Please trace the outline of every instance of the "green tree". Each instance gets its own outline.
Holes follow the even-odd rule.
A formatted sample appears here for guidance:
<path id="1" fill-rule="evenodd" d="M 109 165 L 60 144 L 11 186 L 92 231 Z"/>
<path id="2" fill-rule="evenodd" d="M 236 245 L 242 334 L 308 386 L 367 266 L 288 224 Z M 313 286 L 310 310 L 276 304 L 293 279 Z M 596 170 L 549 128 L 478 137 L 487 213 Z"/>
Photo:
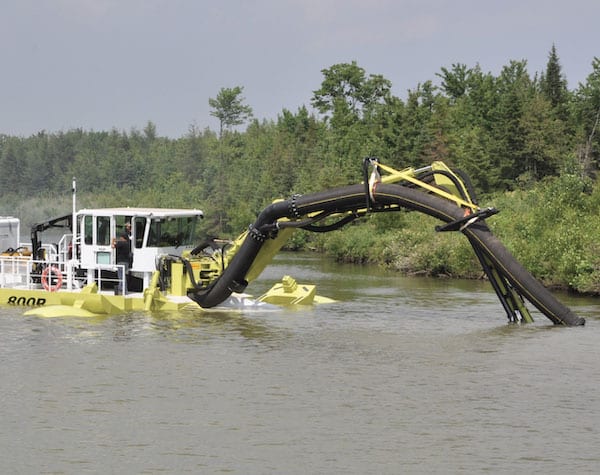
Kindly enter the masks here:
<path id="1" fill-rule="evenodd" d="M 548 59 L 545 72 L 541 77 L 540 82 L 541 93 L 548 99 L 558 118 L 564 121 L 568 120 L 568 111 L 567 104 L 569 97 L 569 92 L 567 88 L 567 81 L 562 71 L 562 67 L 559 60 L 554 43 L 553 43 Z"/>
<path id="2" fill-rule="evenodd" d="M 48 185 L 52 186 L 57 192 L 62 193 L 71 188 L 72 176 L 70 175 L 77 150 L 78 145 L 82 138 L 84 132 L 80 129 L 75 129 L 67 132 L 59 132 L 48 137 L 48 145 L 46 153 L 46 157 L 47 165 L 50 169 L 52 180 Z"/>
<path id="3" fill-rule="evenodd" d="M 402 167 L 406 166 L 406 157 L 408 157 L 411 149 L 409 141 L 407 137 L 407 126 L 413 118 L 408 114 L 406 106 L 400 98 L 393 96 L 385 99 L 385 104 L 378 109 L 373 121 L 377 129 L 380 139 L 381 150 L 377 152 L 377 156 L 385 162 L 396 167 Z"/>
<path id="4" fill-rule="evenodd" d="M 157 131 L 156 126 L 152 121 L 148 121 L 146 125 L 143 130 L 145 138 L 148 142 L 151 142 L 156 139 L 157 135 Z"/>
<path id="5" fill-rule="evenodd" d="M 209 113 L 220 121 L 219 136 L 222 137 L 224 130 L 242 124 L 247 120 L 252 117 L 252 108 L 248 105 L 244 104 L 245 99 L 242 95 L 243 87 L 237 86 L 233 88 L 221 88 L 216 98 L 209 98 L 209 105 L 213 110 Z"/>
<path id="6" fill-rule="evenodd" d="M 494 116 L 494 122 L 491 130 L 494 141 L 492 150 L 493 166 L 498 167 L 502 178 L 502 185 L 507 188 L 513 188 L 515 184 L 515 179 L 527 170 L 528 164 L 524 143 L 524 135 L 522 117 L 534 92 L 532 82 L 527 72 L 526 61 L 512 61 L 502 69 L 501 73 L 496 82 L 498 94 L 498 102 L 493 112 Z"/>
<path id="7" fill-rule="evenodd" d="M 453 101 L 455 101 L 465 96 L 469 92 L 470 86 L 470 77 L 473 71 L 464 64 L 458 63 L 457 64 L 453 64 L 450 70 L 444 67 L 441 68 L 442 73 L 436 73 L 436 75 L 442 79 L 440 87 L 445 94 Z"/>
<path id="8" fill-rule="evenodd" d="M 25 184 L 26 178 L 25 164 L 23 150 L 23 140 L 16 137 L 3 137 L 2 144 L 2 152 L 0 155 L 0 167 L 3 171 L 0 175 L 0 196 L 12 193 L 17 194 Z"/>
<path id="9" fill-rule="evenodd" d="M 237 86 L 233 88 L 222 88 L 215 99 L 209 99 L 209 104 L 213 109 L 210 114 L 220 120 L 219 137 L 216 153 L 206 163 L 207 173 L 214 177 L 209 182 L 213 191 L 211 195 L 213 201 L 216 206 L 215 220 L 212 229 L 218 234 L 231 232 L 230 220 L 227 210 L 233 209 L 233 200 L 237 197 L 235 182 L 232 174 L 235 173 L 239 156 L 244 154 L 244 136 L 237 133 L 223 135 L 225 131 L 243 123 L 252 117 L 252 108 L 244 103 L 245 99 L 242 95 L 243 87 Z"/>
<path id="10" fill-rule="evenodd" d="M 567 140 L 565 128 L 565 124 L 557 118 L 553 111 L 551 104 L 544 96 L 539 94 L 529 100 L 521 117 L 521 131 L 523 135 L 523 149 L 526 167 L 525 173 L 529 176 L 523 177 L 531 181 L 536 181 L 544 177 L 558 174 L 567 151 Z"/>
<path id="11" fill-rule="evenodd" d="M 436 89 L 430 80 L 422 84 L 418 84 L 416 90 L 409 90 L 405 108 L 405 114 L 403 128 L 406 152 L 402 162 L 402 166 L 416 166 L 426 161 L 431 161 L 432 154 L 431 149 L 437 148 L 436 141 L 436 127 L 433 122 L 436 108 Z"/>
<path id="12" fill-rule="evenodd" d="M 371 111 L 375 104 L 380 103 L 388 96 L 391 88 L 391 83 L 381 75 L 367 75 L 364 69 L 359 67 L 354 60 L 351 64 L 345 63 L 336 64 L 327 69 L 321 71 L 324 77 L 320 89 L 313 91 L 312 105 L 322 114 L 333 113 L 332 120 L 338 120 L 343 123 L 348 116 L 355 120 L 362 118 L 365 114 Z"/>
<path id="13" fill-rule="evenodd" d="M 563 74 L 561 65 L 557 54 L 555 45 L 553 43 L 548 59 L 545 72 L 542 76 L 540 82 L 541 90 L 544 95 L 550 102 L 553 107 L 558 107 L 565 104 L 568 98 L 567 81 Z"/>
<path id="14" fill-rule="evenodd" d="M 41 131 L 25 142 L 25 172 L 29 179 L 27 183 L 23 184 L 26 190 L 33 194 L 36 190 L 53 189 L 54 185 L 54 178 L 52 175 L 52 164 L 49 159 L 48 151 L 51 140 L 57 140 L 44 131 Z"/>
<path id="15" fill-rule="evenodd" d="M 369 75 L 353 61 L 352 63 L 340 63 L 322 71 L 324 78 L 320 88 L 313 92 L 312 104 L 325 118 L 325 123 L 329 122 L 330 130 L 323 143 L 323 150 L 326 168 L 329 168 L 329 185 L 343 184 L 357 180 L 360 176 L 360 159 L 366 155 L 371 155 L 377 147 L 382 137 L 377 138 L 374 119 L 381 107 L 390 96 L 391 83 L 381 75 Z"/>
<path id="16" fill-rule="evenodd" d="M 580 84 L 578 89 L 575 94 L 575 104 L 574 104 L 577 128 L 576 135 L 578 145 L 577 155 L 582 174 L 587 176 L 592 174 L 597 168 L 600 155 L 600 58 L 595 57 L 592 63 L 593 70 L 586 79 L 585 84 Z"/>
<path id="17" fill-rule="evenodd" d="M 314 115 L 310 115 L 306 107 L 302 105 L 295 114 L 286 109 L 278 116 L 277 125 L 277 135 L 278 145 L 286 154 L 287 162 L 279 167 L 280 171 L 287 167 L 294 174 L 289 173 L 290 177 L 293 175 L 293 181 L 288 180 L 289 186 L 286 193 L 299 192 L 304 193 L 324 189 L 324 183 L 327 183 L 328 175 L 323 171 L 327 168 L 323 167 L 322 146 L 327 132 L 325 124 L 317 119 Z"/>

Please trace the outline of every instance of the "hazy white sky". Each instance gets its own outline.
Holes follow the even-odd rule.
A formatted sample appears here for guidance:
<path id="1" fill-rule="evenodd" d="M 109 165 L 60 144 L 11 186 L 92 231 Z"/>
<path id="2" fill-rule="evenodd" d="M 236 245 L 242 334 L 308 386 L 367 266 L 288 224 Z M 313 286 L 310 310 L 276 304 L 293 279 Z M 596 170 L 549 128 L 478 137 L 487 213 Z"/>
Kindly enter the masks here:
<path id="1" fill-rule="evenodd" d="M 484 72 L 498 73 L 511 60 L 527 60 L 530 75 L 543 71 L 554 42 L 570 89 L 574 89 L 590 75 L 593 56 L 600 57 L 600 0 L 169 0 L 0 0 L 0 133 L 27 136 L 42 130 L 53 132 L 80 127 L 87 130 L 142 129 L 149 120 L 156 124 L 158 134 L 176 138 L 186 134 L 191 124 L 216 130 L 219 125 L 209 113 L 208 98 L 215 97 L 221 87 L 243 86 L 245 99 L 258 119 L 274 119 L 285 108 L 294 112 L 303 104 L 310 108 L 310 98 L 322 81 L 321 70 L 337 63 L 356 61 L 369 74 L 381 74 L 392 82 L 394 94 L 404 98 L 408 90 L 427 80 L 436 80 L 436 73 L 454 63 L 479 64 Z"/>

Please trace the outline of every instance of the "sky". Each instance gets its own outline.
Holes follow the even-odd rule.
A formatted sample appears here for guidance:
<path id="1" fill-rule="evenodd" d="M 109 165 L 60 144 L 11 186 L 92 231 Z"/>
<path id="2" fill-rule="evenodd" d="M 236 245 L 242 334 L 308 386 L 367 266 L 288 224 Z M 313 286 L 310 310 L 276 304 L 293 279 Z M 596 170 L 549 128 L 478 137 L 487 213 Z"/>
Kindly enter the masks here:
<path id="1" fill-rule="evenodd" d="M 369 74 L 381 74 L 392 83 L 392 93 L 401 98 L 427 80 L 440 82 L 435 73 L 458 62 L 496 75 L 512 60 L 526 60 L 530 75 L 543 72 L 554 43 L 569 89 L 575 90 L 592 71 L 592 60 L 600 55 L 600 0 L 179 0 L 0 0 L 0 133 L 27 137 L 43 130 L 52 133 L 78 128 L 96 131 L 117 130 L 143 130 L 149 121 L 155 124 L 158 135 L 176 138 L 186 135 L 191 128 L 218 130 L 218 120 L 210 115 L 209 98 L 215 98 L 221 88 L 243 87 L 243 96 L 258 120 L 275 120 L 284 109 L 295 112 L 302 106 L 310 107 L 311 97 L 324 80 L 322 71 L 336 64 L 355 62 Z"/>

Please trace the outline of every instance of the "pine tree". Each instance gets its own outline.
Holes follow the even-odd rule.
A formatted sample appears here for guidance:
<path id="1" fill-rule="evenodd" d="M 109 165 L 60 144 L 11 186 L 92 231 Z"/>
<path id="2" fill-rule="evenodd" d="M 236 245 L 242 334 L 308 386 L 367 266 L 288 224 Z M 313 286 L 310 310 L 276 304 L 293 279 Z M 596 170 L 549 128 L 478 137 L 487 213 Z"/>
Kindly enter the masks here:
<path id="1" fill-rule="evenodd" d="M 562 68 L 557 54 L 555 45 L 553 43 L 549 56 L 545 72 L 542 76 L 540 82 L 541 90 L 543 94 L 549 101 L 561 119 L 566 119 L 566 105 L 568 98 L 567 82 L 562 72 Z"/>

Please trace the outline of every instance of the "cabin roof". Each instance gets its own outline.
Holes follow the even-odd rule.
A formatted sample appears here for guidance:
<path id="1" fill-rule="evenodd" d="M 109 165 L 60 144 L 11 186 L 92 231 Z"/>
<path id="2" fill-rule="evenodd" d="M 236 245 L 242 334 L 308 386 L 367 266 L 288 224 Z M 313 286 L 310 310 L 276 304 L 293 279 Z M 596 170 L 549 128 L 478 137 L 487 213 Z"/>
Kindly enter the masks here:
<path id="1" fill-rule="evenodd" d="M 119 207 L 115 208 L 106 208 L 84 209 L 79 210 L 77 214 L 81 215 L 85 214 L 89 215 L 104 216 L 127 216 L 131 217 L 135 216 L 152 217 L 181 217 L 198 216 L 203 217 L 203 211 L 196 209 L 159 208 L 129 207 Z"/>

